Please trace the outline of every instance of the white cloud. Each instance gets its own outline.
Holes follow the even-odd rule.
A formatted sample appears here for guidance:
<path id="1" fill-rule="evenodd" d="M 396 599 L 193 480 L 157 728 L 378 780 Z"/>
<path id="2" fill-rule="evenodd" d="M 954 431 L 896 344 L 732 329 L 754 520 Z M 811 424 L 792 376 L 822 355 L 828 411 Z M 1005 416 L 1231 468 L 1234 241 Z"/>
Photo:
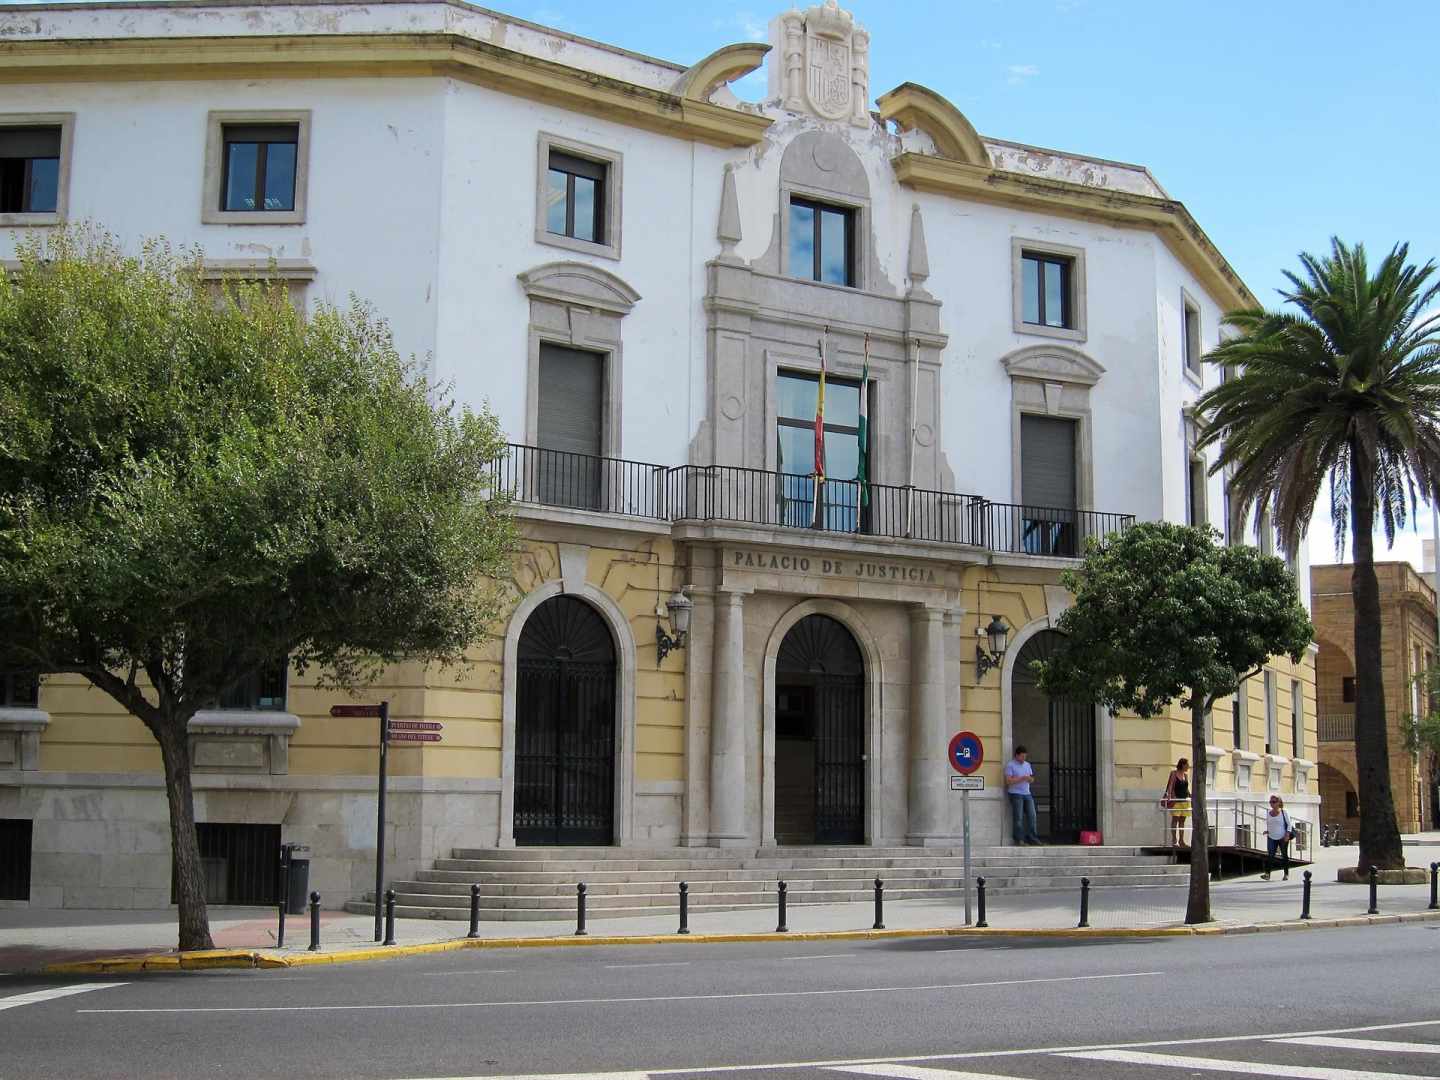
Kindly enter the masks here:
<path id="1" fill-rule="evenodd" d="M 1023 65 L 1010 65 L 1007 69 L 1007 82 L 1011 85 L 1019 85 L 1040 74 L 1038 66 L 1029 64 Z"/>
<path id="2" fill-rule="evenodd" d="M 993 39 L 983 39 L 978 43 L 981 48 L 992 51 L 999 51 L 1002 47 L 1002 43 Z"/>

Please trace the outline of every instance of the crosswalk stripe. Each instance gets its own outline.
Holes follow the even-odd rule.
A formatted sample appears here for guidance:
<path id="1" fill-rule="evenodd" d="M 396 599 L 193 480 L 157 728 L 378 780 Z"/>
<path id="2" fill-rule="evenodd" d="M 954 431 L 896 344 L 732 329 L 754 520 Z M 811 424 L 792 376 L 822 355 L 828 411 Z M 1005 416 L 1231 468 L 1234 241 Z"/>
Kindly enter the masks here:
<path id="1" fill-rule="evenodd" d="M 0 1010 L 6 1010 L 111 987 L 125 985 L 124 983 L 104 982 L 106 983 L 89 983 L 70 985 L 35 991 L 0 998 Z"/>
<path id="2" fill-rule="evenodd" d="M 1295 1078 L 1299 1080 L 1440 1080 L 1435 1077 L 1420 1077 L 1410 1074 L 1294 1065 L 1263 1062 L 1230 1061 L 1212 1058 L 1112 1050 L 1067 1053 L 1056 1056 L 1130 1064 L 1265 1076 Z"/>
<path id="3" fill-rule="evenodd" d="M 1440 1054 L 1440 1043 L 1424 1043 L 1361 1039 L 1353 1039 L 1317 1036 L 1280 1039 L 1271 1041 L 1284 1044 L 1368 1051 L 1378 1053 L 1405 1053 Z"/>
<path id="4" fill-rule="evenodd" d="M 963 1071 L 885 1063 L 872 1065 L 836 1067 L 833 1071 L 840 1071 L 862 1075 L 899 1078 L 899 1080 L 1011 1080 L 994 1074 L 985 1074 Z"/>

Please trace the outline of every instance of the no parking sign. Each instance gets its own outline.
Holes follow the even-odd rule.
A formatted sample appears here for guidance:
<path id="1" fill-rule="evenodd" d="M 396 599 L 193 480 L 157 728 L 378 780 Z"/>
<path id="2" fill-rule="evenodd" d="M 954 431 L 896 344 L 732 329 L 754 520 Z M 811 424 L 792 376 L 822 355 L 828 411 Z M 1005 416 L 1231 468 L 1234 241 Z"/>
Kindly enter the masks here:
<path id="1" fill-rule="evenodd" d="M 953 736 L 949 743 L 948 756 L 952 768 L 962 775 L 971 775 L 980 768 L 984 760 L 983 743 L 979 736 L 970 731 L 962 731 Z"/>

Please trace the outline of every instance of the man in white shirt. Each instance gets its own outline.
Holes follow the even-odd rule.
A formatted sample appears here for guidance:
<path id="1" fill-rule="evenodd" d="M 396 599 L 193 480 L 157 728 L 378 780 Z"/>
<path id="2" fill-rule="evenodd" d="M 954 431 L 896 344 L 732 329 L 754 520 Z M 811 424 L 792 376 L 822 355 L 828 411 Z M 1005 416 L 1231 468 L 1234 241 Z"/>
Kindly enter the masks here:
<path id="1" fill-rule="evenodd" d="M 1027 759 L 1027 748 L 1019 744 L 1015 749 L 1013 759 L 1004 766 L 1004 780 L 1012 814 L 1012 834 L 1015 845 L 1039 845 L 1036 808 L 1031 789 L 1031 782 L 1034 776 L 1034 769 Z"/>

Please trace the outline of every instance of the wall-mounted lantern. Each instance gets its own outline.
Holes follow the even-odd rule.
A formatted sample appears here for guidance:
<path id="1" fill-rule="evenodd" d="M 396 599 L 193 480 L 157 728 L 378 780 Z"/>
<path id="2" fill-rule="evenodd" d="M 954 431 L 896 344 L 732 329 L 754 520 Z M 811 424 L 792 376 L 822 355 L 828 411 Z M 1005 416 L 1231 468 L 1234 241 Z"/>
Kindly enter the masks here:
<path id="1" fill-rule="evenodd" d="M 999 615 L 994 615 L 987 627 L 977 628 L 976 635 L 987 640 L 982 644 L 977 644 L 976 673 L 977 681 L 983 677 L 987 671 L 1000 665 L 1003 660 L 1008 644 L 1010 629 Z"/>
<path id="2" fill-rule="evenodd" d="M 662 661 L 669 652 L 684 648 L 687 639 L 693 602 L 682 592 L 675 592 L 666 602 L 675 637 L 667 636 L 661 623 L 657 621 L 656 630 L 657 662 Z"/>

